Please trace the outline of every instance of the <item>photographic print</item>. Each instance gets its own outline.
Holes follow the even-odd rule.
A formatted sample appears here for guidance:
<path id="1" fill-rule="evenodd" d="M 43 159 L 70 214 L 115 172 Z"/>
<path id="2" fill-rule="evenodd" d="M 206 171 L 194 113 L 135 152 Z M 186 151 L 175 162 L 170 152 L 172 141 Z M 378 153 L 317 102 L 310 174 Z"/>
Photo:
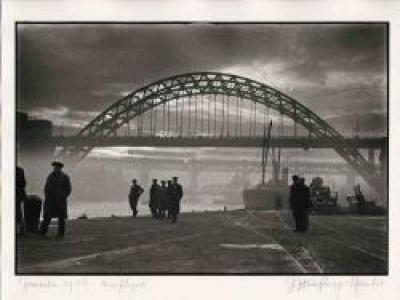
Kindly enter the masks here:
<path id="1" fill-rule="evenodd" d="M 20 275 L 52 275 L 56 274 L 97 275 L 165 275 L 207 274 L 212 275 L 296 275 L 301 274 L 388 275 L 388 81 L 389 23 L 370 22 L 314 23 L 256 23 L 180 22 L 141 23 L 83 22 L 16 22 L 16 73 L 16 153 L 15 274 Z"/>

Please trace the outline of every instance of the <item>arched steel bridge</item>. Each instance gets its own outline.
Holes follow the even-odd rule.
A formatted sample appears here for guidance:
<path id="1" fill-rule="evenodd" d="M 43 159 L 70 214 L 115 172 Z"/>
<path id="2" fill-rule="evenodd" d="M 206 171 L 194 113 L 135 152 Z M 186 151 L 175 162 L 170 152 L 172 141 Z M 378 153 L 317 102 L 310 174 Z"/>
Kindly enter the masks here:
<path id="1" fill-rule="evenodd" d="M 203 96 L 214 97 L 215 102 L 218 97 L 222 97 L 222 122 L 221 133 L 226 131 L 229 126 L 229 103 L 238 112 L 236 116 L 240 126 L 235 123 L 235 131 L 239 131 L 242 136 L 242 114 L 238 104 L 243 100 L 249 100 L 251 105 L 255 108 L 257 104 L 271 109 L 292 120 L 306 129 L 312 138 L 323 138 L 338 142 L 334 150 L 349 163 L 360 176 L 380 194 L 383 186 L 382 175 L 378 169 L 361 155 L 358 150 L 345 142 L 342 135 L 310 109 L 291 97 L 263 83 L 245 77 L 229 74 L 214 72 L 198 72 L 177 75 L 156 81 L 130 93 L 114 103 L 106 109 L 87 125 L 77 134 L 76 138 L 87 137 L 92 138 L 95 142 L 89 146 L 76 146 L 64 147 L 60 153 L 64 160 L 78 161 L 86 156 L 92 149 L 100 144 L 105 139 L 116 134 L 117 130 L 135 118 L 138 122 L 138 131 L 143 127 L 142 116 L 149 111 L 151 115 L 150 131 L 155 132 L 157 116 L 153 117 L 153 112 L 157 113 L 157 107 L 162 106 L 162 121 L 164 129 L 166 120 L 165 115 L 168 108 L 168 131 L 170 127 L 170 103 L 175 99 L 176 105 L 175 123 L 181 134 L 183 130 L 187 130 L 187 126 L 197 128 L 197 114 L 198 102 L 203 106 Z M 187 102 L 188 106 L 194 100 L 195 109 L 195 120 L 191 122 L 191 111 L 189 110 L 189 122 L 185 126 L 183 116 L 183 105 Z M 252 121 L 250 115 L 249 130 L 250 135 L 256 131 L 256 120 L 257 116 L 255 112 Z M 208 107 L 208 130 L 210 130 L 210 107 Z M 182 108 L 178 111 L 178 101 L 182 102 Z M 214 106 L 214 118 L 216 115 L 216 106 Z M 179 114 L 181 123 L 178 128 Z M 224 109 L 226 105 L 227 110 L 224 116 Z M 197 97 L 201 95 L 201 103 Z M 203 118 L 201 118 L 202 126 L 203 128 Z M 214 121 L 214 130 L 216 125 Z"/>

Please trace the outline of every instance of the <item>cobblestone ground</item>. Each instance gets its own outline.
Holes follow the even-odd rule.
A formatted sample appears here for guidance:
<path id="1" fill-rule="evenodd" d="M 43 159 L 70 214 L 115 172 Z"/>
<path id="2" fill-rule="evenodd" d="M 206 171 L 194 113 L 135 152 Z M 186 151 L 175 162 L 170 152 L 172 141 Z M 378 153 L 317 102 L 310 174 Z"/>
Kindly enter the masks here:
<path id="1" fill-rule="evenodd" d="M 151 273 L 163 274 L 168 273 L 259 274 L 336 273 L 357 274 L 366 273 L 383 274 L 387 272 L 387 238 L 386 217 L 324 216 L 312 216 L 310 222 L 310 231 L 306 233 L 292 233 L 292 222 L 289 213 L 247 211 L 240 210 L 227 212 L 182 213 L 177 224 L 171 224 L 169 219 L 157 220 L 150 217 L 129 218 L 129 217 L 80 220 L 72 220 L 67 223 L 66 237 L 62 239 L 55 238 L 56 228 L 51 226 L 48 237 L 30 236 L 17 239 L 17 272 L 22 274 L 86 273 L 138 274 Z"/>

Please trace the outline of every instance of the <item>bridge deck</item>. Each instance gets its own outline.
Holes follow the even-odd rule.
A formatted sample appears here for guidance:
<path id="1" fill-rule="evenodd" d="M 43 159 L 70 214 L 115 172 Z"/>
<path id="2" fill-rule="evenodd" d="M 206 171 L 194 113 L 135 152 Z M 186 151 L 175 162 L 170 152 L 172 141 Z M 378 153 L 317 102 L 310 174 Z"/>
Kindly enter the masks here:
<path id="1" fill-rule="evenodd" d="M 221 138 L 215 137 L 165 137 L 143 136 L 137 136 L 127 137 L 116 136 L 104 138 L 82 137 L 53 137 L 50 142 L 56 146 L 87 146 L 95 144 L 98 146 L 142 146 L 165 147 L 260 147 L 262 139 L 261 137 L 225 137 Z M 269 144 L 273 147 L 294 148 L 334 148 L 346 144 L 356 148 L 362 148 L 383 149 L 387 142 L 387 138 L 382 137 L 376 138 L 347 138 L 340 142 L 336 140 L 328 138 L 321 138 L 321 139 L 301 137 L 283 137 L 281 138 L 272 138 Z"/>

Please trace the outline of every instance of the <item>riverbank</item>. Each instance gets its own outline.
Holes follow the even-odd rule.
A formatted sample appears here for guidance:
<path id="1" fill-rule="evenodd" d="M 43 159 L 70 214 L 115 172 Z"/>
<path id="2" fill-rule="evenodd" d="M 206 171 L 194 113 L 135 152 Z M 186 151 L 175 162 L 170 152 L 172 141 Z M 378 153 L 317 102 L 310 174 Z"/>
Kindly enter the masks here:
<path id="1" fill-rule="evenodd" d="M 17 272 L 21 274 L 188 274 L 299 274 L 307 273 L 352 274 L 385 274 L 387 270 L 387 239 L 386 216 L 373 217 L 341 216 L 310 216 L 310 231 L 306 233 L 292 233 L 292 222 L 289 212 L 268 212 L 237 210 L 224 212 L 182 213 L 177 224 L 172 224 L 169 219 L 157 220 L 147 216 L 135 218 L 127 217 L 80 219 L 68 220 L 65 239 L 55 239 L 56 226 L 51 227 L 47 238 L 32 236 L 17 239 Z"/>

